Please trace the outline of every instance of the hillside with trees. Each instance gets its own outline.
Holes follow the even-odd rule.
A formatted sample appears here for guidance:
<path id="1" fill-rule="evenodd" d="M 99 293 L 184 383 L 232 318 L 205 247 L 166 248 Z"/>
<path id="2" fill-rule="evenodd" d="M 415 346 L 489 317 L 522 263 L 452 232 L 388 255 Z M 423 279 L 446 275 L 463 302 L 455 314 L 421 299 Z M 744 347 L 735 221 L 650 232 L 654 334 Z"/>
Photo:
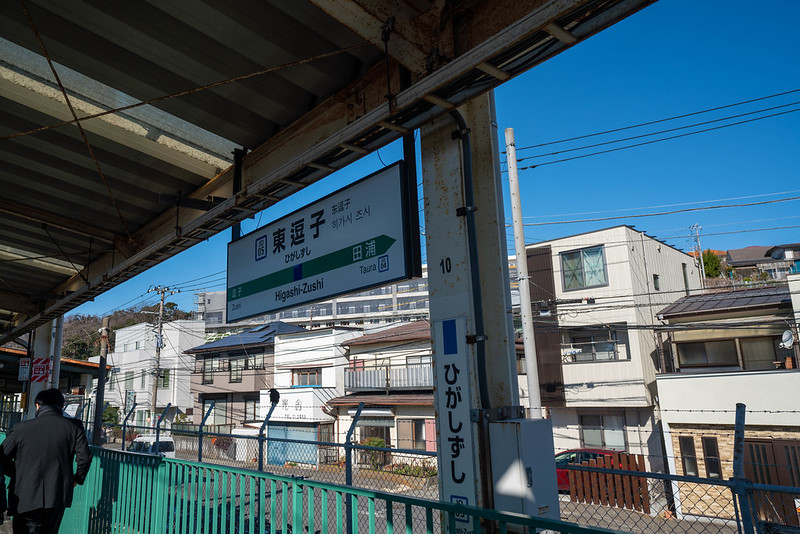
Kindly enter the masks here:
<path id="1" fill-rule="evenodd" d="M 102 326 L 102 316 L 75 314 L 66 317 L 64 323 L 62 350 L 62 357 L 83 360 L 100 355 L 100 335 L 99 331 Z M 158 314 L 158 304 L 139 308 L 133 307 L 127 309 L 115 311 L 110 317 L 109 353 L 114 351 L 115 331 L 122 328 L 145 322 L 149 322 L 155 326 Z M 177 304 L 168 301 L 164 306 L 164 322 L 191 318 L 191 313 L 179 310 Z"/>

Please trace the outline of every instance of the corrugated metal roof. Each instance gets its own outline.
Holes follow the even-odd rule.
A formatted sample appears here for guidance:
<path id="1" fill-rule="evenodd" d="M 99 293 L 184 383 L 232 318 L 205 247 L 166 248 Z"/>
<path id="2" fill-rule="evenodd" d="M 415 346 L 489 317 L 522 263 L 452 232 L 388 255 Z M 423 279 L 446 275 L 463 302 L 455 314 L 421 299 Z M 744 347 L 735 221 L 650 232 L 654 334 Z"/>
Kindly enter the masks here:
<path id="1" fill-rule="evenodd" d="M 306 331 L 302 327 L 278 321 L 274 321 L 238 334 L 227 336 L 221 339 L 189 349 L 184 353 L 191 354 L 205 352 L 222 352 L 234 348 L 245 348 L 260 345 L 264 345 L 273 344 L 276 335 Z"/>
<path id="2" fill-rule="evenodd" d="M 667 319 L 686 315 L 703 314 L 713 312 L 717 313 L 742 310 L 765 308 L 782 308 L 791 307 L 791 297 L 787 286 L 772 286 L 749 289 L 741 289 L 686 296 L 660 311 L 657 315 Z"/>

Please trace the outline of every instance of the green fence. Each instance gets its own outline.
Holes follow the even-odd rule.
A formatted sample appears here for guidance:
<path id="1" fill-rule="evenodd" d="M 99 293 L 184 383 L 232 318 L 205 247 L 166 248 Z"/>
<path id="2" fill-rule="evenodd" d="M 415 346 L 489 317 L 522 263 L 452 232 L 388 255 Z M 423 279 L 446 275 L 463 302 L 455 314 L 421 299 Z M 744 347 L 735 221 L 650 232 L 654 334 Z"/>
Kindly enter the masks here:
<path id="1" fill-rule="evenodd" d="M 244 469 L 93 448 L 94 460 L 85 484 L 76 489 L 73 505 L 65 514 L 61 532 L 154 534 L 217 533 L 255 534 L 268 533 L 392 533 L 477 532 L 495 531 L 500 532 L 543 529 L 550 531 L 580 534 L 617 532 L 568 523 L 414 498 L 335 485 Z"/>

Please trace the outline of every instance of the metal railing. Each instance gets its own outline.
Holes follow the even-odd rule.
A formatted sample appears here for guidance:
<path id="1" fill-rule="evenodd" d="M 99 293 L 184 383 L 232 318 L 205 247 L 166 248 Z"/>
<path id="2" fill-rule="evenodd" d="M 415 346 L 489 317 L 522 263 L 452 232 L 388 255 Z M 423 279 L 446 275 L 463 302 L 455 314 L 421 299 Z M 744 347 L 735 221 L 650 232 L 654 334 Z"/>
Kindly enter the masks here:
<path id="1" fill-rule="evenodd" d="M 613 533 L 617 531 L 411 497 L 385 492 L 335 485 L 328 483 L 255 471 L 97 448 L 93 448 L 94 460 L 84 485 L 76 489 L 72 506 L 65 514 L 60 532 L 124 532 L 177 534 L 203 532 L 249 534 L 279 532 L 357 534 L 362 532 L 388 534 L 398 531 L 410 533 L 462 532 L 466 526 L 475 532 L 542 529 L 571 534 Z"/>
<path id="2" fill-rule="evenodd" d="M 422 388 L 433 388 L 433 370 L 431 362 L 426 364 L 391 365 L 363 368 L 345 368 L 345 389 L 351 391 L 398 389 L 409 388 L 413 389 Z"/>

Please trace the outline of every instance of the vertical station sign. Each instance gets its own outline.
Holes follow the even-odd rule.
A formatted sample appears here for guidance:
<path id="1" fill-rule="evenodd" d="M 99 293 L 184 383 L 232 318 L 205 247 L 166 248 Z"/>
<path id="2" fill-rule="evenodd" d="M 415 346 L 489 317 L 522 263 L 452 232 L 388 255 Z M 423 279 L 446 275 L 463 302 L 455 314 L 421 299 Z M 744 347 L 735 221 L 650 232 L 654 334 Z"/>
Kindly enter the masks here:
<path id="1" fill-rule="evenodd" d="M 434 322 L 435 351 L 436 391 L 441 449 L 439 453 L 440 472 L 443 501 L 459 505 L 476 506 L 475 470 L 474 461 L 476 453 L 474 432 L 470 416 L 472 405 L 470 389 L 470 366 L 466 341 L 466 319 L 462 317 Z M 456 532 L 460 534 L 475 532 L 471 516 L 464 514 L 455 514 Z"/>
<path id="2" fill-rule="evenodd" d="M 421 275 L 418 211 L 416 203 L 416 184 L 409 185 L 403 162 L 398 162 L 246 235 L 228 244 L 227 295 L 227 319 L 234 321 L 300 305 Z"/>

